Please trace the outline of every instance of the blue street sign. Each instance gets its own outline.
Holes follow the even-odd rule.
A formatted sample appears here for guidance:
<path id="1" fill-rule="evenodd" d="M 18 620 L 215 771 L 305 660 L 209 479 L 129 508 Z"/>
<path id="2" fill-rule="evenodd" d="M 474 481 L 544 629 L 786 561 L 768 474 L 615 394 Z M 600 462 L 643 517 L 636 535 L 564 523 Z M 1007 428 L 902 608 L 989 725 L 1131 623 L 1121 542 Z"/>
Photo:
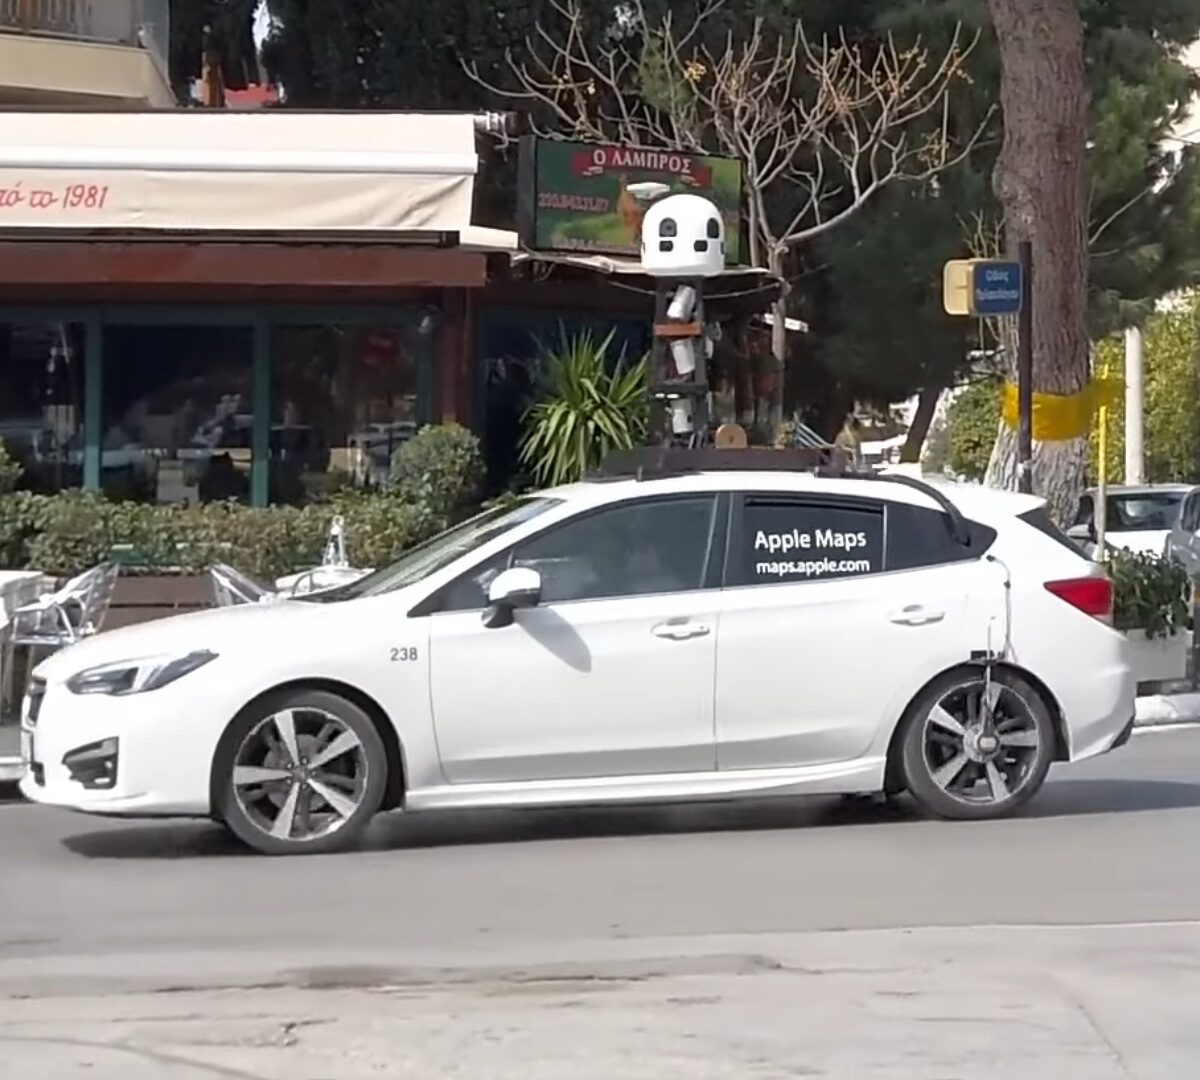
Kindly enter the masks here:
<path id="1" fill-rule="evenodd" d="M 1022 284 L 1022 268 L 1019 262 L 981 261 L 972 262 L 971 289 L 970 299 L 972 314 L 978 316 L 1000 316 L 1017 314 L 1021 308 Z"/>

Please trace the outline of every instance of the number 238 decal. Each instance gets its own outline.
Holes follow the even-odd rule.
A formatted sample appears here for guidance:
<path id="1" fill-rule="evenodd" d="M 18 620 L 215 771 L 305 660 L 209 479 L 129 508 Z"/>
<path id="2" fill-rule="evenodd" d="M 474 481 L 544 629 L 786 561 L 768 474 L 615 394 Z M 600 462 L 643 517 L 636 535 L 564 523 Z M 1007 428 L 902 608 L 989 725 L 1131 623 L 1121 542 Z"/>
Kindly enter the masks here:
<path id="1" fill-rule="evenodd" d="M 395 647 L 390 650 L 390 656 L 391 662 L 413 662 L 418 660 L 419 656 L 419 649 L 415 646 L 407 647 Z"/>

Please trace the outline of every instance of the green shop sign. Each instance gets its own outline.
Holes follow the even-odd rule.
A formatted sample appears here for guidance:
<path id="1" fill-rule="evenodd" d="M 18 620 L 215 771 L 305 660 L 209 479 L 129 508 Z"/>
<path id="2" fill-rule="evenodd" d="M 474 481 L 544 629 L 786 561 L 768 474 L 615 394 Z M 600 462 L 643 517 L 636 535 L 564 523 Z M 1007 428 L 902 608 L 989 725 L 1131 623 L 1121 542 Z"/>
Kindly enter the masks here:
<path id="1" fill-rule="evenodd" d="M 695 193 L 710 199 L 724 214 L 730 264 L 744 261 L 741 206 L 742 164 L 738 159 L 529 137 L 521 141 L 518 229 L 524 246 L 530 250 L 636 256 L 640 254 L 641 225 L 647 205 L 629 189 L 639 184 L 656 183 L 669 187 L 671 193 Z"/>

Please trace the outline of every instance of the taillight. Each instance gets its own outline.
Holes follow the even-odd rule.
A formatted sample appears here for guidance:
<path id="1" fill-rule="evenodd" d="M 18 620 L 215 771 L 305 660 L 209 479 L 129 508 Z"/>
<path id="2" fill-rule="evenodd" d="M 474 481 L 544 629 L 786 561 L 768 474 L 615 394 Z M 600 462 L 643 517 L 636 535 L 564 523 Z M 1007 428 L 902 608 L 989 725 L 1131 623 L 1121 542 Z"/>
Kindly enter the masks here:
<path id="1" fill-rule="evenodd" d="M 1044 587 L 1053 594 L 1089 616 L 1111 623 L 1113 614 L 1113 584 L 1107 576 L 1092 576 L 1047 582 Z"/>

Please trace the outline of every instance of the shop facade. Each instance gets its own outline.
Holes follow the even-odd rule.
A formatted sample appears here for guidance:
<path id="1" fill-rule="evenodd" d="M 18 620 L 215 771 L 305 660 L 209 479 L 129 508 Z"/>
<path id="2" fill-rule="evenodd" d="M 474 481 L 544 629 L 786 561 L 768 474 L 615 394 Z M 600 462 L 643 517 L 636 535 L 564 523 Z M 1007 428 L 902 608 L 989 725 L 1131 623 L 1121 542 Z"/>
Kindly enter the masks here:
<path id="1" fill-rule="evenodd" d="M 232 497 L 256 504 L 306 501 L 333 486 L 378 484 L 395 447 L 433 419 L 463 419 L 466 348 L 457 317 L 470 306 L 464 294 L 483 287 L 496 256 L 470 246 L 478 121 L 472 116 L 191 111 L 124 114 L 28 112 L 0 113 L 0 437 L 26 468 L 26 484 L 44 492 L 75 486 L 141 501 L 187 503 Z"/>
<path id="2" fill-rule="evenodd" d="M 189 110 L 143 114 L 0 112 L 0 439 L 25 467 L 25 486 L 48 492 L 77 487 L 144 502 L 191 503 L 233 498 L 255 505 L 308 502 L 337 487 L 378 485 L 396 448 L 426 423 L 456 421 L 479 431 L 496 484 L 512 473 L 521 411 L 529 400 L 538 351 L 566 332 L 613 330 L 628 356 L 640 356 L 649 343 L 653 282 L 640 275 L 636 259 L 522 251 L 516 234 L 473 225 L 482 119 L 465 115 Z M 735 316 L 763 309 L 774 287 L 762 274 L 741 271 L 715 286 L 714 311 Z"/>

